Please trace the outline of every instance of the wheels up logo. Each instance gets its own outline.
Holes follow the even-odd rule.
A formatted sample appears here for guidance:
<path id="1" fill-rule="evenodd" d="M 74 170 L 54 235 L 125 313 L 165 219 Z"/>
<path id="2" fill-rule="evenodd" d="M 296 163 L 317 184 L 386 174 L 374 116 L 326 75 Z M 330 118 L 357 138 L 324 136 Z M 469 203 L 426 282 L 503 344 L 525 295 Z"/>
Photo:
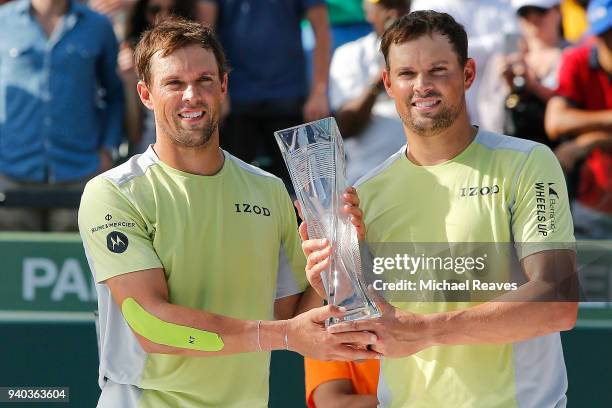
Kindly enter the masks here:
<path id="1" fill-rule="evenodd" d="M 555 182 L 537 182 L 535 185 L 535 197 L 536 195 L 535 205 L 537 225 L 537 230 L 539 234 L 545 237 L 552 233 L 556 230 L 556 208 L 559 200 L 559 196 L 555 188 Z"/>
<path id="2" fill-rule="evenodd" d="M 116 253 L 121 253 L 125 252 L 128 247 L 128 243 L 129 243 L 128 239 L 126 235 L 122 233 L 117 231 L 113 231 L 107 235 L 107 247 L 111 252 Z"/>

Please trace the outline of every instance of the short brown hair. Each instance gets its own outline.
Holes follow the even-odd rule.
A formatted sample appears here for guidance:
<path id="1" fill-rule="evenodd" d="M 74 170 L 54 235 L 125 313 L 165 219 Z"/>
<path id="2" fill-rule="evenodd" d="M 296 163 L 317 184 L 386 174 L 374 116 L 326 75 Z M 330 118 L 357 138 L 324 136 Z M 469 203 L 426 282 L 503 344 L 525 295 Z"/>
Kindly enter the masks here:
<path id="1" fill-rule="evenodd" d="M 215 55 L 220 77 L 222 77 L 229 69 L 225 55 L 222 47 L 211 28 L 198 23 L 177 17 L 172 17 L 160 23 L 143 33 L 135 49 L 135 65 L 138 78 L 148 84 L 151 78 L 150 61 L 156 52 L 161 51 L 161 57 L 164 57 L 181 48 L 186 46 L 196 44 L 207 50 L 211 50 Z"/>
<path id="2" fill-rule="evenodd" d="M 401 44 L 418 38 L 424 35 L 431 35 L 435 33 L 446 36 L 451 44 L 458 57 L 459 63 L 464 66 L 468 58 L 468 41 L 466 32 L 463 26 L 457 22 L 453 17 L 448 14 L 429 10 L 423 11 L 415 11 L 403 16 L 392 24 L 384 33 L 381 40 L 381 51 L 384 56 L 387 69 L 390 67 L 388 55 L 391 44 Z"/>

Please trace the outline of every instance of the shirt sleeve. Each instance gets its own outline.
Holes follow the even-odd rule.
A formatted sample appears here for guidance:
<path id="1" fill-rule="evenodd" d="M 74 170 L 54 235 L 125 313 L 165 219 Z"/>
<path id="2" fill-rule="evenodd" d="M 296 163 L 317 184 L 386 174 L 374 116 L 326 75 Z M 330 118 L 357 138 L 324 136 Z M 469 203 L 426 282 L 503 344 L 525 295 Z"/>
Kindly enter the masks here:
<path id="1" fill-rule="evenodd" d="M 306 401 L 309 408 L 315 408 L 313 397 L 314 390 L 320 385 L 327 382 L 340 379 L 352 379 L 349 363 L 340 361 L 321 361 L 305 357 L 304 359 L 305 375 Z"/>
<path id="2" fill-rule="evenodd" d="M 520 259 L 539 251 L 553 249 L 574 249 L 573 223 L 571 216 L 567 189 L 563 173 L 558 161 L 552 151 L 546 146 L 538 145 L 529 154 L 524 164 L 514 187 L 514 202 L 511 207 L 513 235 L 518 254 Z"/>
<path id="3" fill-rule="evenodd" d="M 558 74 L 558 86 L 555 92 L 557 95 L 565 98 L 577 106 L 584 106 L 585 103 L 583 90 L 584 86 L 579 73 L 579 61 L 576 57 L 576 53 L 574 50 L 570 50 L 563 55 Z"/>
<path id="4" fill-rule="evenodd" d="M 281 246 L 279 250 L 279 268 L 277 276 L 277 285 L 275 298 L 278 299 L 303 292 L 309 286 L 305 273 L 306 260 L 301 247 L 301 241 L 298 232 L 297 225 L 297 221 L 293 204 L 287 192 L 284 187 L 280 188 L 282 197 L 281 234 Z"/>
<path id="5" fill-rule="evenodd" d="M 138 211 L 118 188 L 108 180 L 98 176 L 87 183 L 82 196 L 78 217 L 79 228 L 88 262 L 98 284 L 112 277 L 131 272 L 154 268 L 161 268 L 162 264 L 153 248 L 152 233 Z"/>

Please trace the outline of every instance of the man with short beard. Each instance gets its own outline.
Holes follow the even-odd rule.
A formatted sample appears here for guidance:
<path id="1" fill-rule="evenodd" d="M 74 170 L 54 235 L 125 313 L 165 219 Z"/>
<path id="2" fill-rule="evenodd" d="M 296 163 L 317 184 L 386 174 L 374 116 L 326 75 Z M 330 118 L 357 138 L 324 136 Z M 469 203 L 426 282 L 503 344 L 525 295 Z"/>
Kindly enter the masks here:
<path id="1" fill-rule="evenodd" d="M 356 184 L 366 225 L 365 241 L 372 251 L 394 247 L 394 255 L 410 249 L 437 251 L 443 246 L 453 254 L 464 242 L 485 260 L 483 273 L 475 276 L 500 284 L 509 259 L 502 253 L 478 252 L 515 245 L 524 284 L 509 294 L 502 292 L 483 300 L 475 289 L 449 299 L 446 292 L 417 290 L 413 297 L 401 291 L 387 291 L 393 300 L 377 299 L 381 317 L 330 326 L 330 332 L 373 331 L 379 340 L 367 347 L 383 355 L 378 386 L 379 407 L 445 407 L 566 407 L 567 380 L 559 332 L 573 328 L 577 312 L 576 279 L 573 229 L 563 172 L 553 153 L 543 144 L 496 134 L 472 126 L 467 111 L 465 93 L 476 77 L 476 63 L 467 56 L 468 43 L 464 28 L 448 14 L 431 11 L 415 11 L 401 18 L 383 33 L 381 48 L 386 64 L 383 79 L 386 91 L 393 100 L 403 123 L 408 144 Z M 325 296 L 319 275 L 329 267 L 330 246 L 315 239 L 302 244 L 308 258 L 306 271 L 308 279 L 321 297 Z M 424 276 L 442 280 L 470 279 L 459 271 L 415 269 L 417 285 Z M 556 291 L 554 296 L 538 297 L 533 293 L 544 293 L 552 287 Z M 308 239 L 306 225 L 299 227 L 303 238 Z M 398 280 L 412 274 L 394 275 Z"/>
<path id="2" fill-rule="evenodd" d="M 99 383 L 102 391 L 97 407 L 267 407 L 270 350 L 285 349 L 324 359 L 356 359 L 377 357 L 377 353 L 346 344 L 367 345 L 374 335 L 362 332 L 337 337 L 326 332 L 324 320 L 345 313 L 337 307 L 325 306 L 297 315 L 308 303 L 310 290 L 303 274 L 304 265 L 292 203 L 281 180 L 241 161 L 219 148 L 218 122 L 221 103 L 227 92 L 228 74 L 223 50 L 209 28 L 183 20 L 167 20 L 144 34 L 136 48 L 135 57 L 139 81 L 137 90 L 144 105 L 154 111 L 157 142 L 144 153 L 91 180 L 84 190 L 79 215 L 79 225 L 87 257 L 97 285 L 100 322 L 100 358 Z M 348 209 L 357 221 L 360 213 Z M 348 193 L 347 203 L 355 202 Z"/>

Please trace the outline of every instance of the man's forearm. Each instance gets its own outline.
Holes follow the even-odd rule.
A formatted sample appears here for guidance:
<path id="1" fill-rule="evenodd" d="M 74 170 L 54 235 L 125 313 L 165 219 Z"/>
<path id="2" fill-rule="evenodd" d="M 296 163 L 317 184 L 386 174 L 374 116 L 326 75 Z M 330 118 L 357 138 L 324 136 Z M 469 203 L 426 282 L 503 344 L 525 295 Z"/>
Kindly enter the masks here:
<path id="1" fill-rule="evenodd" d="M 522 259 L 521 266 L 529 281 L 522 285 L 517 290 L 508 292 L 490 302 L 461 310 L 425 316 L 427 326 L 431 331 L 431 344 L 447 344 L 507 343 L 520 341 L 554 332 L 571 329 L 575 323 L 577 312 L 578 284 L 575 266 L 575 252 L 563 249 L 537 252 Z"/>
<path id="2" fill-rule="evenodd" d="M 558 331 L 570 330 L 575 324 L 577 309 L 577 302 L 522 302 L 505 301 L 501 302 L 489 302 L 469 308 L 456 311 L 437 314 L 428 316 L 428 331 L 434 345 L 446 345 L 496 343 L 505 343 L 516 342 Z"/>
<path id="3" fill-rule="evenodd" d="M 147 311 L 159 319 L 163 321 L 200 330 L 217 334 L 221 337 L 224 344 L 221 351 L 210 352 L 193 350 L 155 343 L 141 336 L 142 342 L 146 352 L 154 353 L 196 356 L 215 356 L 258 351 L 262 350 L 267 351 L 278 349 L 284 349 L 284 338 L 287 329 L 286 321 L 262 321 L 258 328 L 258 321 L 237 319 L 165 302 L 153 306 L 149 306 Z"/>
<path id="4" fill-rule="evenodd" d="M 581 148 L 588 152 L 593 149 L 598 147 L 607 148 L 612 148 L 612 130 L 608 132 L 591 132 L 584 134 L 582 134 L 575 139 L 575 143 Z"/>
<path id="5" fill-rule="evenodd" d="M 580 134 L 595 131 L 612 131 L 612 110 L 587 111 L 570 106 L 568 102 L 559 97 L 553 97 L 549 102 L 546 114 L 545 121 L 546 130 L 548 135 L 552 140 L 556 140 L 563 136 L 576 136 Z"/>
<path id="6" fill-rule="evenodd" d="M 315 387 L 312 395 L 312 399 L 317 408 L 343 408 L 347 407 L 354 408 L 374 408 L 378 406 L 378 401 L 375 395 L 356 394 L 351 380 L 347 378 L 339 378 L 335 379 L 329 379 Z"/>
<path id="7" fill-rule="evenodd" d="M 358 134 L 366 127 L 370 120 L 372 109 L 381 90 L 379 83 L 374 83 L 366 88 L 359 97 L 344 104 L 335 114 L 340 129 L 344 138 L 349 138 Z"/>
<path id="8" fill-rule="evenodd" d="M 315 45 L 313 51 L 313 77 L 311 93 L 326 93 L 328 87 L 329 69 L 331 49 L 331 39 L 327 14 L 327 10 L 325 6 L 315 6 L 308 13 L 310 23 L 312 25 L 315 37 Z"/>
<path id="9" fill-rule="evenodd" d="M 303 293 L 299 300 L 297 307 L 296 307 L 294 315 L 297 315 L 312 309 L 323 306 L 323 301 L 316 292 L 310 285 Z"/>

